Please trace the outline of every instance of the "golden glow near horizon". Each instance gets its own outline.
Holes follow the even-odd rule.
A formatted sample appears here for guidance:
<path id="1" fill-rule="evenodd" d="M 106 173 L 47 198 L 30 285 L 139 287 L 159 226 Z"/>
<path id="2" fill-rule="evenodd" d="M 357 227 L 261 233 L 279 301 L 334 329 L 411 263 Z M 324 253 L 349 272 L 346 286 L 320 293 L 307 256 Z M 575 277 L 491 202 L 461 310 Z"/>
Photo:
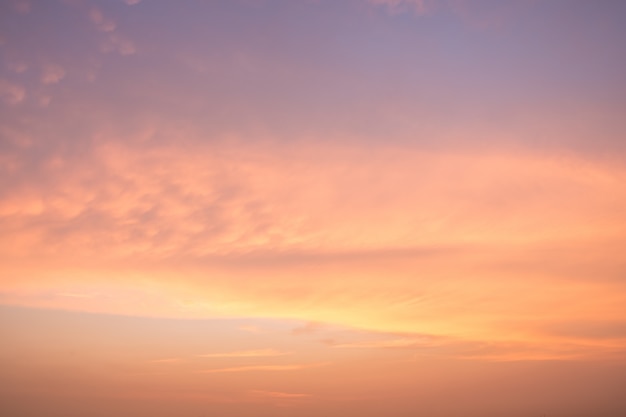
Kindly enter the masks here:
<path id="1" fill-rule="evenodd" d="M 440 1 L 230 1 L 169 3 L 156 1 L 14 1 L 4 3 L 0 20 L 0 334 L 1 338 L 0 414 L 22 417 L 92 414 L 98 408 L 104 415 L 259 416 L 367 415 L 497 416 L 502 415 L 622 416 L 626 409 L 618 387 L 623 386 L 626 344 L 626 174 L 623 115 L 626 56 L 614 41 L 623 31 L 626 8 L 614 2 Z"/>

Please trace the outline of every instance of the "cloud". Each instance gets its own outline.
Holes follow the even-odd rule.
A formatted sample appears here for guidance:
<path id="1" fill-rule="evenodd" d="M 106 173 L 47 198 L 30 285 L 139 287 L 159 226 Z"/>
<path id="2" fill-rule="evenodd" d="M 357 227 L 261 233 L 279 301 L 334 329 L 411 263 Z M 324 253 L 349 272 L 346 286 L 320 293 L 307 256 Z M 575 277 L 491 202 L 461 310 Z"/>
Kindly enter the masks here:
<path id="1" fill-rule="evenodd" d="M 94 25 L 101 31 L 106 32 L 113 32 L 116 28 L 116 23 L 110 19 L 106 18 L 103 13 L 100 9 L 93 7 L 89 12 L 89 18 Z"/>
<path id="2" fill-rule="evenodd" d="M 82 293 L 60 292 L 62 293 L 58 293 L 59 296 L 63 297 L 82 298 L 94 298 L 95 296 L 94 294 Z"/>
<path id="3" fill-rule="evenodd" d="M 184 361 L 182 360 L 184 359 L 176 357 L 178 358 L 167 358 L 151 360 L 148 362 L 153 363 L 179 363 Z"/>
<path id="4" fill-rule="evenodd" d="M 132 55 L 136 53 L 136 48 L 134 42 L 116 32 L 117 25 L 113 20 L 106 17 L 100 9 L 94 7 L 89 12 L 89 20 L 95 25 L 99 31 L 106 33 L 106 37 L 101 46 L 101 50 L 106 53 L 115 51 L 121 55 Z"/>
<path id="5" fill-rule="evenodd" d="M 66 71 L 62 66 L 55 64 L 48 64 L 43 66 L 41 71 L 40 82 L 45 85 L 52 84 L 56 84 L 60 82 L 66 75 Z"/>
<path id="6" fill-rule="evenodd" d="M 557 337 L 561 337 L 569 339 L 592 341 L 603 341 L 613 339 L 626 339 L 626 321 L 613 319 L 611 320 L 584 320 L 560 321 L 545 323 L 541 328 L 548 334 Z"/>
<path id="7" fill-rule="evenodd" d="M 314 322 L 308 322 L 303 325 L 292 329 L 292 334 L 296 335 L 300 335 L 309 334 L 317 332 L 321 329 L 323 328 L 323 324 Z"/>
<path id="8" fill-rule="evenodd" d="M 27 14 L 31 12 L 32 10 L 32 5 L 30 1 L 28 0 L 13 0 L 12 3 L 13 3 L 13 7 L 15 11 L 21 14 Z"/>
<path id="9" fill-rule="evenodd" d="M 259 350 L 254 350 L 238 351 L 217 353 L 201 354 L 196 356 L 206 358 L 238 358 L 261 357 L 273 357 L 290 355 L 292 353 L 290 352 L 279 351 L 274 349 L 263 349 Z"/>
<path id="10" fill-rule="evenodd" d="M 109 35 L 107 39 L 102 46 L 102 51 L 106 53 L 112 52 L 116 52 L 123 56 L 132 55 L 137 52 L 134 42 L 116 33 Z"/>
<path id="11" fill-rule="evenodd" d="M 21 74 L 27 71 L 29 67 L 25 62 L 21 61 L 12 61 L 14 62 L 9 62 L 7 65 L 8 68 L 17 74 Z"/>
<path id="12" fill-rule="evenodd" d="M 4 102 L 9 105 L 16 105 L 22 103 L 26 97 L 26 90 L 21 86 L 4 79 L 0 79 L 0 96 Z"/>
<path id="13" fill-rule="evenodd" d="M 626 343 L 610 344 L 593 344 L 564 341 L 558 342 L 553 340 L 542 343 L 524 342 L 502 342 L 498 343 L 480 342 L 459 342 L 451 344 L 447 347 L 441 347 L 438 354 L 466 360 L 475 360 L 491 362 L 570 361 L 593 360 L 605 360 L 620 357 L 625 347 Z M 424 354 L 417 353 L 417 359 Z"/>
<path id="14" fill-rule="evenodd" d="M 265 332 L 260 327 L 251 325 L 243 325 L 238 327 L 239 330 L 247 332 L 257 334 Z"/>
<path id="15" fill-rule="evenodd" d="M 277 371 L 294 371 L 322 366 L 326 365 L 326 363 L 318 363 L 314 364 L 301 364 L 279 365 L 259 365 L 245 366 L 221 368 L 198 371 L 198 373 L 223 373 L 246 372 L 263 372 L 268 371 L 272 372 Z"/>
<path id="16" fill-rule="evenodd" d="M 48 107 L 52 101 L 52 97 L 48 95 L 41 95 L 38 100 L 38 104 L 42 107 Z"/>
<path id="17" fill-rule="evenodd" d="M 413 10 L 416 14 L 421 15 L 428 13 L 431 9 L 429 3 L 431 2 L 428 0 L 368 0 L 371 4 L 386 6 L 391 12 L 396 13 L 408 9 Z"/>
<path id="18" fill-rule="evenodd" d="M 346 343 L 331 343 L 331 347 L 340 348 L 376 349 L 385 348 L 412 348 L 432 345 L 432 342 L 425 340 L 422 338 L 403 338 L 399 339 L 379 340 L 362 341 Z"/>
<path id="19" fill-rule="evenodd" d="M 272 399 L 285 400 L 290 400 L 308 398 L 312 397 L 312 394 L 292 393 L 276 391 L 252 390 L 249 392 L 252 396 Z"/>
<path id="20" fill-rule="evenodd" d="M 22 178 L 0 201 L 0 217 L 4 298 L 14 303 L 132 314 L 150 314 L 142 304 L 151 306 L 153 314 L 192 317 L 230 316 L 275 317 L 389 332 L 406 332 L 482 340 L 546 340 L 532 323 L 560 306 L 557 317 L 588 318 L 619 314 L 625 293 L 619 289 L 621 217 L 626 201 L 623 185 L 625 175 L 622 166 L 531 154 L 499 152 L 447 153 L 381 146 L 374 154 L 357 147 L 329 144 L 244 143 L 236 140 L 200 144 L 166 130 L 162 133 L 181 142 L 176 146 L 137 139 L 123 144 L 111 139 L 96 141 L 92 153 L 44 155 L 37 166 L 15 165 L 12 178 Z M 80 291 L 127 295 L 85 301 L 48 295 Z M 398 337 L 382 342 L 361 341 L 352 348 L 395 347 L 413 343 Z M 312 323 L 294 332 L 313 331 Z M 19 259 L 39 258 L 37 265 Z M 15 155 L 30 151 L 15 147 Z M 583 312 L 579 300 L 587 299 Z M 110 276 L 125 277 L 111 282 Z"/>
<path id="21" fill-rule="evenodd" d="M 130 6 L 139 4 L 142 1 L 140 0 L 124 0 L 125 3 Z"/>

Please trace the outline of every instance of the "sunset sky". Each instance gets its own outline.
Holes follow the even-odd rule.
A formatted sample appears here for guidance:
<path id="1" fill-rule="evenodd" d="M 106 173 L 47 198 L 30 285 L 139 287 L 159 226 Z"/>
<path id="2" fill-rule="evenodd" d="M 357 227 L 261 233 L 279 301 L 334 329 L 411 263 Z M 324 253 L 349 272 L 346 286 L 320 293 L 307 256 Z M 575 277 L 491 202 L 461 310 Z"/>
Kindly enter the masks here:
<path id="1" fill-rule="evenodd" d="M 626 409 L 626 3 L 619 0 L 1 0 L 0 5 L 0 415 L 10 417 L 259 417 L 624 417 Z"/>

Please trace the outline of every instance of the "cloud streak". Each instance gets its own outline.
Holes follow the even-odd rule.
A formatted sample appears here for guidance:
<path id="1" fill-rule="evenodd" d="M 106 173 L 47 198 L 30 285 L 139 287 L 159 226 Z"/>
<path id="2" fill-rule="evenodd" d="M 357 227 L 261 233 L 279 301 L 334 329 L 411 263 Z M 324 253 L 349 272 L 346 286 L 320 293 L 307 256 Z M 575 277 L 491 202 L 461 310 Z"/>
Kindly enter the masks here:
<path id="1" fill-rule="evenodd" d="M 291 354 L 290 352 L 286 352 L 273 349 L 260 349 L 258 350 L 251 350 L 239 351 L 216 353 L 200 354 L 196 356 L 206 358 L 240 358 L 263 357 L 269 357 L 286 356 Z"/>
<path id="2" fill-rule="evenodd" d="M 299 364 L 277 365 L 258 365 L 244 366 L 210 369 L 198 371 L 198 373 L 227 373 L 250 372 L 271 372 L 294 371 L 318 367 L 328 365 L 325 363 L 317 363 L 315 364 Z"/>

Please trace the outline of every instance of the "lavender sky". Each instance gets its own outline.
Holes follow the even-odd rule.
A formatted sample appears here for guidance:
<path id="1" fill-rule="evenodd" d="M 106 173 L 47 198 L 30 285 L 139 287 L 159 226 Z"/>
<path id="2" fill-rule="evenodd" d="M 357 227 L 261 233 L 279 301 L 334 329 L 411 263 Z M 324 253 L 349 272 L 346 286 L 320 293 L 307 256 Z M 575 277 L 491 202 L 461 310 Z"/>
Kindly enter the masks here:
<path id="1" fill-rule="evenodd" d="M 0 339 L 0 409 L 12 416 L 303 416 L 589 416 L 620 417 L 626 412 L 621 390 L 626 379 L 626 2 L 616 0 L 106 0 L 5 0 L 0 3 Z"/>

